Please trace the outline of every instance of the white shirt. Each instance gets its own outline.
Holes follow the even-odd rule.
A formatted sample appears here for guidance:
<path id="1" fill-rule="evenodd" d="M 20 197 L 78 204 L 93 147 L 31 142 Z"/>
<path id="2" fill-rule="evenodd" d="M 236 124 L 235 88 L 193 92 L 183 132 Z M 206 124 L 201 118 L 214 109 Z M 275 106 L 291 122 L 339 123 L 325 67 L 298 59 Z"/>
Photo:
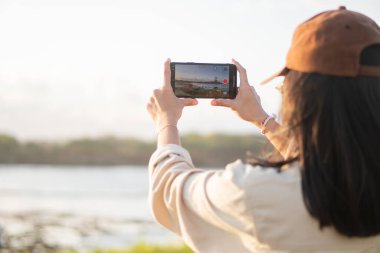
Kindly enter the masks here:
<path id="1" fill-rule="evenodd" d="M 304 205 L 302 194 L 299 168 L 294 167 L 278 173 L 276 169 L 256 167 L 243 163 L 239 160 L 226 166 L 225 170 L 203 170 L 194 168 L 190 155 L 185 149 L 177 145 L 170 144 L 157 149 L 149 161 L 150 183 L 150 201 L 154 216 L 158 223 L 179 235 L 195 252 L 208 253 L 243 253 L 247 252 L 296 253 L 376 253 L 380 252 L 380 236 L 365 238 L 349 238 L 338 233 L 331 227 L 320 230 L 318 221 L 310 216 Z"/>

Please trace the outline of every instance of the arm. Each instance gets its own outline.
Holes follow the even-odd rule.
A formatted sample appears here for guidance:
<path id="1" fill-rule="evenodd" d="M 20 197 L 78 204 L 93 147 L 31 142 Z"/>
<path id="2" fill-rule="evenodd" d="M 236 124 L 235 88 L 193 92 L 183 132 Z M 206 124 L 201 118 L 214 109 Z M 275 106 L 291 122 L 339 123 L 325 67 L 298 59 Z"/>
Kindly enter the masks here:
<path id="1" fill-rule="evenodd" d="M 261 105 L 260 98 L 253 87 L 249 85 L 247 74 L 246 70 L 242 67 L 240 63 L 234 60 L 232 61 L 237 67 L 239 73 L 240 79 L 240 85 L 238 94 L 234 100 L 226 99 L 215 99 L 211 101 L 211 105 L 216 106 L 221 106 L 228 107 L 235 111 L 240 118 L 251 123 L 260 129 L 261 129 L 261 123 L 268 115 L 264 110 Z M 274 120 L 270 120 L 266 126 L 266 133 L 265 135 L 272 144 L 280 153 L 283 158 L 286 158 L 288 153 L 289 141 L 287 141 L 287 137 L 280 131 L 281 125 Z"/>
<path id="2" fill-rule="evenodd" d="M 265 135 L 266 137 L 271 143 L 279 153 L 283 159 L 287 159 L 289 156 L 289 147 L 294 143 L 290 142 L 283 132 L 281 132 L 281 126 L 278 122 L 273 119 L 268 122 L 268 123 L 266 127 L 266 131 Z"/>
<path id="3" fill-rule="evenodd" d="M 177 128 L 177 123 L 185 106 L 198 104 L 195 99 L 180 99 L 175 96 L 170 84 L 170 61 L 166 61 L 165 65 L 164 84 L 162 88 L 154 91 L 147 106 L 148 110 L 156 124 L 158 131 L 157 149 L 150 159 L 149 166 L 150 203 L 154 216 L 159 223 L 182 237 L 188 245 L 198 252 L 215 252 L 221 247 L 228 252 L 248 252 L 241 248 L 241 240 L 230 232 L 236 233 L 242 230 L 251 233 L 252 227 L 250 222 L 237 218 L 236 207 L 229 207 L 228 194 L 232 194 L 236 200 L 236 186 L 227 179 L 227 184 L 221 186 L 215 182 L 223 182 L 223 171 L 207 171 L 195 169 L 188 152 L 179 146 L 180 140 Z M 218 189 L 226 190 L 221 194 L 213 191 Z M 239 191 L 240 197 L 245 196 Z M 227 199 L 221 199 L 220 194 Z M 228 240 L 221 240 L 221 238 L 228 238 Z M 212 191 L 207 190 L 208 185 Z M 208 238 L 205 245 L 205 238 Z M 215 183 L 209 185 L 211 181 Z"/>
<path id="4" fill-rule="evenodd" d="M 251 236 L 255 234 L 254 223 L 249 215 L 242 214 L 250 207 L 246 207 L 245 194 L 241 186 L 245 184 L 243 178 L 246 178 L 247 172 L 245 165 L 239 161 L 230 165 L 224 170 L 203 170 L 194 168 L 189 153 L 178 145 L 169 144 L 158 148 L 152 156 L 149 163 L 149 199 L 153 214 L 157 222 L 182 237 L 185 242 L 196 252 L 222 252 L 219 250 L 224 248 L 224 252 L 251 252 L 244 248 L 238 235 L 247 234 Z"/>
<path id="5" fill-rule="evenodd" d="M 180 140 L 179 133 L 177 127 L 173 125 L 168 125 L 159 131 L 157 139 L 157 148 L 161 147 L 167 144 L 172 144 L 181 145 Z"/>

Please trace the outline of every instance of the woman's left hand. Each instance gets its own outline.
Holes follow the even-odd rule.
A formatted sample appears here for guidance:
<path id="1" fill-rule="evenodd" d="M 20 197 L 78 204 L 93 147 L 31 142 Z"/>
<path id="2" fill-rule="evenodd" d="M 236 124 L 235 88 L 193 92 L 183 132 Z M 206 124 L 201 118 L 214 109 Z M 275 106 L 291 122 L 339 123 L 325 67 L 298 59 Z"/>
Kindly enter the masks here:
<path id="1" fill-rule="evenodd" d="M 181 99 L 176 97 L 170 84 L 171 76 L 170 63 L 170 59 L 167 59 L 164 64 L 164 75 L 163 86 L 159 89 L 155 89 L 147 105 L 147 109 L 150 114 L 152 118 L 155 122 L 158 129 L 160 129 L 168 125 L 176 125 L 182 114 L 182 111 L 185 106 L 193 106 L 198 104 L 196 99 L 189 98 Z"/>
<path id="2" fill-rule="evenodd" d="M 261 122 L 268 116 L 265 112 L 261 105 L 260 98 L 253 87 L 249 85 L 247 73 L 244 67 L 240 63 L 233 59 L 233 63 L 235 64 L 240 77 L 240 85 L 238 93 L 235 99 L 215 99 L 211 101 L 211 105 L 216 106 L 224 106 L 230 108 L 237 113 L 240 118 L 247 121 L 252 123 L 261 129 Z"/>

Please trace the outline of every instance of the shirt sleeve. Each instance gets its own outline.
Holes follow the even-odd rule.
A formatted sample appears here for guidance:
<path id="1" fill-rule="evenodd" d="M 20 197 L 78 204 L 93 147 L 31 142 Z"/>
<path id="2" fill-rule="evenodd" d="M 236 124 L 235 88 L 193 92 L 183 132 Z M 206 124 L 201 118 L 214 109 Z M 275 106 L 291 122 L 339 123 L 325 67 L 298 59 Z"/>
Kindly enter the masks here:
<path id="1" fill-rule="evenodd" d="M 203 170 L 195 168 L 188 152 L 183 148 L 177 145 L 169 144 L 158 149 L 152 156 L 149 163 L 150 185 L 150 202 L 153 214 L 157 222 L 179 235 L 194 249 L 203 249 L 212 245 L 218 245 L 220 251 L 221 245 L 228 252 L 236 252 L 238 245 L 242 246 L 241 236 L 246 234 L 252 237 L 254 230 L 252 220 L 241 214 L 248 210 L 244 200 L 245 194 L 241 187 L 244 181 L 245 166 L 239 161 L 227 166 L 225 170 Z M 201 247 L 207 240 L 208 246 Z M 238 252 L 247 252 L 243 248 Z M 214 252 L 209 248 L 207 252 Z"/>

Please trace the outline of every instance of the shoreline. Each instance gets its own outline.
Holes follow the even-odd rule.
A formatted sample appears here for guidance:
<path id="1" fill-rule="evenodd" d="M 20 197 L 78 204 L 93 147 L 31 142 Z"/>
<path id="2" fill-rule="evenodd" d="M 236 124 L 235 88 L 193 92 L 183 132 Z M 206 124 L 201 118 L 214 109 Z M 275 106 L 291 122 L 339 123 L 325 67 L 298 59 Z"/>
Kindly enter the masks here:
<path id="1" fill-rule="evenodd" d="M 123 249 L 131 247 L 137 243 L 142 241 L 148 244 L 159 245 L 183 245 L 182 241 L 173 234 L 163 233 L 164 229 L 158 225 L 154 221 L 131 219 L 126 219 L 74 214 L 70 213 L 35 210 L 36 211 L 12 212 L 0 212 L 0 246 L 1 250 L 21 251 L 27 249 L 33 252 L 43 252 L 47 250 L 73 249 L 83 251 L 89 251 L 97 249 L 119 248 Z"/>

